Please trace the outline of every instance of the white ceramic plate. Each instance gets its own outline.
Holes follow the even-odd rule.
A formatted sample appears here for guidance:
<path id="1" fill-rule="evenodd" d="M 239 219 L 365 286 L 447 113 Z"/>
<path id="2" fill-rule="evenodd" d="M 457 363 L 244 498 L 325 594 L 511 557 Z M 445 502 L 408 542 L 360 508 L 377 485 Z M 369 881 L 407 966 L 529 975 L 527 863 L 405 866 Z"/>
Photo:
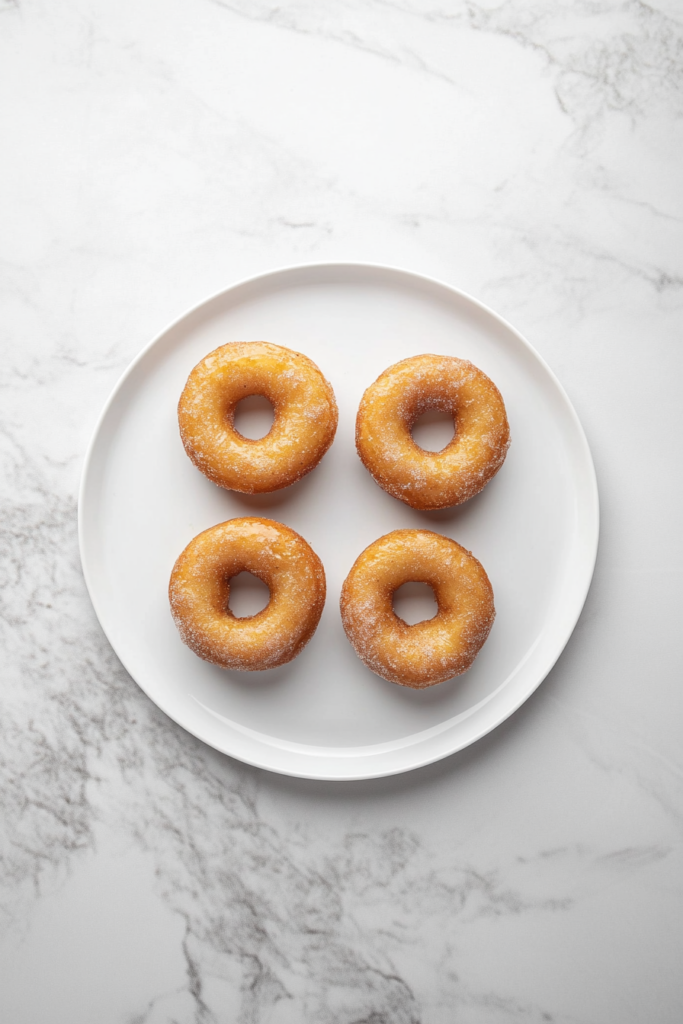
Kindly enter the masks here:
<path id="1" fill-rule="evenodd" d="M 541 358 L 513 328 L 477 301 L 444 284 L 402 270 L 363 264 L 323 264 L 282 269 L 235 285 L 192 310 L 155 339 L 128 368 L 105 407 L 86 458 L 79 503 L 80 544 L 85 577 L 99 620 L 122 663 L 150 698 L 177 723 L 213 747 L 253 765 L 301 777 L 348 780 L 399 773 L 435 761 L 470 744 L 506 719 L 538 686 L 560 655 L 579 617 L 591 579 L 597 547 L 599 514 L 595 474 L 584 433 L 565 392 Z M 177 432 L 176 405 L 190 369 L 208 352 L 227 341 L 260 339 L 301 350 L 316 362 L 335 388 L 340 414 L 336 440 L 318 468 L 296 485 L 270 495 L 246 496 L 219 489 L 202 476 L 186 457 Z M 175 558 L 197 533 L 219 522 L 247 514 L 279 519 L 302 534 L 324 561 L 329 595 L 319 628 L 305 651 L 288 665 L 261 673 L 226 672 L 203 662 L 181 643 L 168 610 L 167 583 Z M 415 691 L 388 683 L 363 667 L 344 636 L 337 604 L 342 583 L 356 556 L 377 537 L 400 527 L 425 527 L 444 533 L 470 549 L 484 565 L 494 588 L 497 618 L 489 639 L 469 673 L 424 691 Z M 448 353 L 472 360 L 496 382 L 506 402 L 513 442 L 503 468 L 481 494 L 456 509 L 421 514 L 383 493 L 359 462 L 354 445 L 354 418 L 363 390 L 391 363 L 420 352 Z"/>

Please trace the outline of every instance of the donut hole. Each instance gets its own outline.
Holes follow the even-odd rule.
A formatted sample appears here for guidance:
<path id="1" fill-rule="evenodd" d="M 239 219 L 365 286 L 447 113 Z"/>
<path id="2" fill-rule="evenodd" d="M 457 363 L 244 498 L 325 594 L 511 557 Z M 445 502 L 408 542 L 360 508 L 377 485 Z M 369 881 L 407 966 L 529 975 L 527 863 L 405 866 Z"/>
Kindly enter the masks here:
<path id="1" fill-rule="evenodd" d="M 270 600 L 270 591 L 267 585 L 260 579 L 247 571 L 243 571 L 230 579 L 229 584 L 229 593 L 228 606 L 233 615 L 237 618 L 246 618 L 256 615 L 266 607 Z"/>
<path id="2" fill-rule="evenodd" d="M 244 439 L 255 440 L 260 440 L 270 432 L 274 421 L 274 410 L 272 404 L 264 395 L 252 395 L 240 400 L 235 407 L 234 414 L 234 428 Z"/>
<path id="3" fill-rule="evenodd" d="M 407 582 L 396 589 L 393 595 L 393 610 L 398 617 L 409 626 L 434 618 L 438 611 L 438 606 L 433 588 L 428 584 L 421 582 Z"/>
<path id="4" fill-rule="evenodd" d="M 429 409 L 416 419 L 411 429 L 411 433 L 414 441 L 421 449 L 431 452 L 440 452 L 452 441 L 455 435 L 455 425 L 452 413 L 436 409 Z"/>

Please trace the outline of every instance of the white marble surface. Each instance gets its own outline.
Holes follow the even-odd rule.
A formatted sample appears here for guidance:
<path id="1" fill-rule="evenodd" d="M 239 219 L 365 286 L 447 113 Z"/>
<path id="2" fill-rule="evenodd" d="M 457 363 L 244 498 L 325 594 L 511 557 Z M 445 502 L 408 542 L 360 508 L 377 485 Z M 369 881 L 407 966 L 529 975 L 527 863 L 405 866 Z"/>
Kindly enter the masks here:
<path id="1" fill-rule="evenodd" d="M 0 0 L 0 264 L 3 664 L 0 719 L 0 1020 L 13 1024 L 497 1024 L 508 1021 L 568 1024 L 678 1024 L 683 1018 L 681 549 L 681 409 L 683 8 L 672 0 L 579 0 L 575 3 L 401 0 Z M 522 710 L 478 746 L 412 775 L 354 785 L 305 783 L 252 770 L 206 749 L 163 717 L 122 670 L 99 630 L 82 583 L 77 549 L 75 497 L 84 450 L 104 399 L 130 358 L 175 315 L 237 278 L 285 263 L 327 259 L 386 261 L 443 278 L 489 302 L 527 335 L 561 377 L 586 427 L 601 485 L 602 535 L 595 580 L 579 625 L 556 669 Z"/>

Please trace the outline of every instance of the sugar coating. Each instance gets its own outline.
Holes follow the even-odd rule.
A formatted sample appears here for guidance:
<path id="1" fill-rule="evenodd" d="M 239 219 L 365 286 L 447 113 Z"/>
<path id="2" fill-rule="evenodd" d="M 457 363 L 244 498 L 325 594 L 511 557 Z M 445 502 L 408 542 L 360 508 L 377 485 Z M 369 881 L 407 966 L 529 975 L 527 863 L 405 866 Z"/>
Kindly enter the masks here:
<path id="1" fill-rule="evenodd" d="M 471 362 L 454 357 L 428 354 L 405 359 L 388 368 L 364 393 L 356 419 L 356 444 L 359 456 L 378 484 L 390 494 L 414 508 L 425 510 L 449 507 L 462 503 L 479 492 L 501 468 L 510 444 L 509 426 L 502 397 L 494 383 Z M 430 408 L 452 414 L 455 426 L 455 436 L 441 452 L 429 452 L 419 448 L 410 433 L 416 420 Z"/>
<path id="2" fill-rule="evenodd" d="M 207 355 L 191 372 L 180 399 L 178 409 L 180 435 L 187 454 L 200 471 L 219 486 L 245 493 L 263 493 L 289 486 L 315 468 L 333 441 L 339 419 L 333 390 L 315 363 L 301 353 L 265 342 L 233 342 L 222 346 Z M 240 400 L 255 395 L 261 395 L 270 401 L 274 409 L 274 422 L 268 434 L 259 440 L 245 438 L 234 427 L 235 408 Z"/>
<path id="3" fill-rule="evenodd" d="M 404 529 L 387 534 L 366 548 L 355 562 L 343 586 L 340 604 L 342 620 L 347 636 L 359 657 L 376 674 L 392 682 L 418 689 L 434 685 L 461 674 L 470 668 L 490 632 L 495 616 L 493 590 L 484 568 L 472 554 L 454 541 L 432 531 Z M 395 589 L 407 582 L 423 582 L 433 587 L 439 610 L 434 618 L 409 626 L 393 610 L 392 600 Z"/>
<path id="4" fill-rule="evenodd" d="M 324 570 L 320 559 L 300 535 L 276 521 L 254 517 L 245 517 L 227 521 L 203 532 L 193 539 L 175 562 L 169 585 L 169 598 L 173 617 L 183 642 L 201 658 L 227 669 L 250 671 L 272 668 L 289 662 L 301 652 L 316 630 L 325 603 L 326 587 Z M 255 615 L 237 619 L 228 606 L 231 578 L 245 570 L 260 578 L 270 589 L 269 605 Z"/>

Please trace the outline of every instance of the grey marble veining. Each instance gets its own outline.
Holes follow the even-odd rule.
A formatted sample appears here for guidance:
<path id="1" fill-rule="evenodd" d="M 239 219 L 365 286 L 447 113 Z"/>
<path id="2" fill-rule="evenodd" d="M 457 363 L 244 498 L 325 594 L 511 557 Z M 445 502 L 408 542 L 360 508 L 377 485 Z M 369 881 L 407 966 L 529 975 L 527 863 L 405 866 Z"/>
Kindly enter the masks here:
<path id="1" fill-rule="evenodd" d="M 0 174 L 1 612 L 3 663 L 0 715 L 0 1019 L 16 1024 L 321 1024 L 676 1023 L 681 1020 L 683 772 L 680 603 L 682 210 L 680 185 L 683 18 L 676 3 L 479 3 L 162 0 L 17 0 L 0 4 L 0 126 L 4 155 Z M 99 629 L 82 582 L 76 539 L 76 494 L 84 450 L 106 395 L 136 351 L 183 309 L 231 281 L 282 263 L 344 258 L 396 263 L 444 278 L 486 300 L 525 331 L 563 381 L 587 429 L 600 480 L 603 526 L 596 578 L 578 628 L 548 681 L 512 719 L 471 749 L 413 775 L 353 785 L 316 784 L 267 775 L 215 754 L 167 720 L 126 675 Z"/>

